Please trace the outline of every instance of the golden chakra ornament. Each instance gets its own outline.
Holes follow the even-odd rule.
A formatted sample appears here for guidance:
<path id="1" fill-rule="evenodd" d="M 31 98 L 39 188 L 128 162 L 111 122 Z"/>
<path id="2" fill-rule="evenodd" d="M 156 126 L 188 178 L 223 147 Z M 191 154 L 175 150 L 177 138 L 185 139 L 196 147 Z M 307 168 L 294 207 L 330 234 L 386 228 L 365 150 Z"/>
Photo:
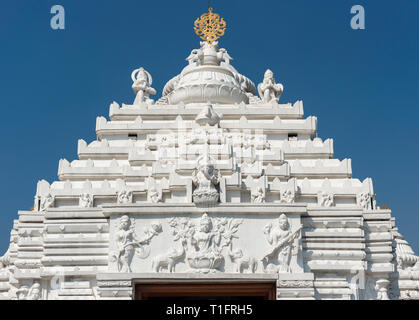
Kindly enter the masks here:
<path id="1" fill-rule="evenodd" d="M 225 34 L 226 27 L 226 23 L 223 18 L 222 18 L 217 14 L 213 12 L 213 8 L 209 8 L 208 13 L 202 14 L 200 18 L 196 19 L 194 23 L 195 27 L 194 28 L 196 35 L 200 37 L 201 39 L 206 41 L 210 44 L 217 40 Z"/>

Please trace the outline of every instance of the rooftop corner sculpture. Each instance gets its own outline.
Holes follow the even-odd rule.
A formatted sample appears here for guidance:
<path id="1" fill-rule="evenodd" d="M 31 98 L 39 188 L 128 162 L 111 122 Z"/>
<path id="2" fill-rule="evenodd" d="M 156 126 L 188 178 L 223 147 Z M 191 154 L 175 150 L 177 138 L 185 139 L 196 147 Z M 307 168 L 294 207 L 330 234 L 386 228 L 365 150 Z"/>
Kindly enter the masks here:
<path id="1" fill-rule="evenodd" d="M 208 13 L 202 14 L 194 23 L 195 27 L 194 28 L 196 35 L 200 37 L 202 40 L 206 41 L 210 44 L 215 41 L 221 37 L 225 34 L 226 24 L 225 20 L 215 13 L 213 13 L 213 8 L 209 8 Z"/>

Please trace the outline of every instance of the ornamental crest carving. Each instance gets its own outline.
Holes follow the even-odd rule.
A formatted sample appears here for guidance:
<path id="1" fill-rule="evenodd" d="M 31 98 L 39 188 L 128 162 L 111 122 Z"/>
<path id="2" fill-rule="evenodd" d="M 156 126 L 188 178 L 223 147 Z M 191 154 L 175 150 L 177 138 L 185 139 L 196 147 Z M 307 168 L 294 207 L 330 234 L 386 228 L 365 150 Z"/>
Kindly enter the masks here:
<path id="1" fill-rule="evenodd" d="M 226 27 L 226 23 L 223 18 L 222 18 L 217 14 L 213 12 L 213 8 L 209 8 L 208 13 L 202 14 L 200 18 L 196 19 L 194 26 L 195 31 L 196 35 L 200 37 L 202 40 L 206 41 L 210 44 L 218 39 L 224 35 Z"/>

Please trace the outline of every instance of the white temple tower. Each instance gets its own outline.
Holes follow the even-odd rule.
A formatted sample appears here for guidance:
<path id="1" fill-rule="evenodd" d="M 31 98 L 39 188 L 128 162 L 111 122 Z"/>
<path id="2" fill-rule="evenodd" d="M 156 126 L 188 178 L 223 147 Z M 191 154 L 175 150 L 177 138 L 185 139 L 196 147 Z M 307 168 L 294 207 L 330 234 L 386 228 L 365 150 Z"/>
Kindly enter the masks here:
<path id="1" fill-rule="evenodd" d="M 155 102 L 151 75 L 141 67 L 132 73 L 135 98 L 133 105 L 111 103 L 108 118 L 98 117 L 96 124 L 97 140 L 89 144 L 83 140 L 78 141 L 78 161 L 59 160 L 58 180 L 50 184 L 44 180 L 38 182 L 33 211 L 20 211 L 11 232 L 10 247 L 0 261 L 0 298 L 5 299 L 126 299 L 154 297 L 148 286 L 162 284 L 160 296 L 167 284 L 214 287 L 218 284 L 231 284 L 241 296 L 240 285 L 255 286 L 253 295 L 276 299 L 419 299 L 419 259 L 398 231 L 390 210 L 377 207 L 371 178 L 361 181 L 352 177 L 351 159 L 333 160 L 333 140 L 316 138 L 317 117 L 304 118 L 302 101 L 283 104 L 278 102 L 285 87 L 275 81 L 273 72 L 268 70 L 258 86 L 234 68 L 227 50 L 220 48 L 217 39 L 224 33 L 225 22 L 211 10 L 195 22 L 195 30 L 204 40 L 187 58 L 187 66 L 166 84 L 160 98 Z M 213 27 L 210 33 L 203 27 L 207 22 Z"/>

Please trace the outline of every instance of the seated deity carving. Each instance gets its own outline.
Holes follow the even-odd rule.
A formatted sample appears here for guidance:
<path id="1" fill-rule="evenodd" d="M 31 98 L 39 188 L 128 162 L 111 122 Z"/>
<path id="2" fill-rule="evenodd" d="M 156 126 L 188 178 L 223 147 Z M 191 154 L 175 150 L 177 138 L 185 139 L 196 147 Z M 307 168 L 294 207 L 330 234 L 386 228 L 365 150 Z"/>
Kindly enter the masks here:
<path id="1" fill-rule="evenodd" d="M 287 189 L 286 190 L 282 190 L 280 194 L 280 203 L 291 204 L 295 202 L 295 196 L 293 192 L 291 190 Z"/>
<path id="2" fill-rule="evenodd" d="M 153 272 L 160 272 L 167 269 L 168 272 L 174 272 L 176 264 L 182 260 L 189 265 L 190 269 L 188 272 L 205 273 L 211 273 L 220 271 L 225 260 L 223 252 L 223 249 L 230 246 L 230 252 L 232 249 L 232 242 L 233 238 L 237 238 L 236 234 L 240 224 L 244 221 L 231 218 L 210 218 L 205 212 L 197 223 L 193 222 L 190 218 L 172 218 L 169 224 L 173 231 L 174 241 L 180 241 L 182 248 L 178 249 L 172 248 L 168 253 L 156 256 L 153 260 L 152 265 Z M 238 263 L 240 259 L 237 252 L 234 252 L 236 258 Z M 241 258 L 243 266 L 242 271 L 245 264 L 244 257 Z M 248 268 L 254 268 L 251 264 Z"/>
<path id="3" fill-rule="evenodd" d="M 279 100 L 283 92 L 284 88 L 282 84 L 278 83 L 278 84 L 275 82 L 274 75 L 272 71 L 268 69 L 265 73 L 263 82 L 258 85 L 258 90 L 261 100 L 262 98 L 263 103 L 278 103 Z"/>
<path id="4" fill-rule="evenodd" d="M 148 192 L 149 198 L 149 200 L 153 203 L 157 203 L 162 201 L 162 193 L 158 191 L 155 187 L 151 187 Z"/>
<path id="5" fill-rule="evenodd" d="M 317 198 L 318 200 L 318 204 L 319 206 L 328 207 L 332 207 L 334 203 L 334 198 L 333 194 L 322 191 L 319 191 L 318 194 Z"/>
<path id="6" fill-rule="evenodd" d="M 259 187 L 254 190 L 252 190 L 251 197 L 252 202 L 255 203 L 263 203 L 265 201 L 265 197 L 264 192 L 262 187 Z"/>
<path id="7" fill-rule="evenodd" d="M 144 259 L 148 257 L 150 252 L 149 245 L 152 239 L 161 232 L 162 228 L 160 222 L 152 222 L 149 228 L 144 231 L 144 236 L 140 239 L 135 231 L 135 227 L 133 222 L 127 215 L 121 217 L 119 221 L 118 230 L 115 235 L 115 239 L 117 246 L 117 252 L 112 255 L 117 263 L 117 268 L 119 272 L 132 272 L 130 267 L 134 254 L 138 256 L 139 258 Z"/>
<path id="8" fill-rule="evenodd" d="M 208 154 L 202 154 L 197 160 L 197 170 L 194 171 L 192 175 L 192 180 L 195 187 L 193 194 L 193 203 L 200 204 L 213 205 L 217 203 L 219 199 L 219 193 L 216 187 L 219 183 L 221 178 L 218 170 L 216 174 L 216 170 Z"/>
<path id="9" fill-rule="evenodd" d="M 149 72 L 147 72 L 144 68 L 140 68 L 133 71 L 131 76 L 133 83 L 132 87 L 136 95 L 135 102 L 134 100 L 134 105 L 139 105 L 142 103 L 152 104 L 155 102 L 148 96 L 157 94 L 155 89 L 151 87 L 152 83 L 152 78 Z"/>
<path id="10" fill-rule="evenodd" d="M 298 228 L 295 232 L 292 232 L 287 216 L 283 214 L 278 218 L 276 226 L 271 223 L 265 226 L 264 231 L 266 239 L 271 247 L 270 251 L 265 255 L 262 261 L 265 264 L 268 271 L 274 271 L 280 273 L 285 273 L 290 272 L 290 264 L 293 251 L 298 250 L 298 246 L 293 243 L 300 237 L 302 227 Z"/>
<path id="11" fill-rule="evenodd" d="M 91 194 L 87 193 L 84 193 L 80 196 L 79 201 L 79 207 L 84 208 L 88 208 L 93 207 L 93 196 Z"/>

